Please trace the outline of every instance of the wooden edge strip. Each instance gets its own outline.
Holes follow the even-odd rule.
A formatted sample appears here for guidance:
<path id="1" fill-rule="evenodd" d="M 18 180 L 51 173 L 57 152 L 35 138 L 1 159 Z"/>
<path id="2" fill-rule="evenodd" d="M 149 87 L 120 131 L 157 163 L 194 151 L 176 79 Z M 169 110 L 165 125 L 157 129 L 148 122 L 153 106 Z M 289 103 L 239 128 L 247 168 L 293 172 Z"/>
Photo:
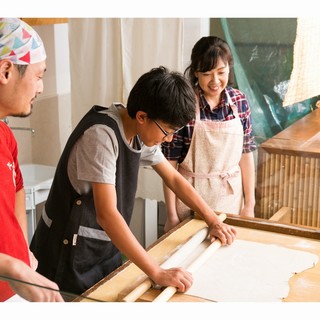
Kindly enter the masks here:
<path id="1" fill-rule="evenodd" d="M 303 237 L 313 239 L 320 240 L 320 229 L 312 227 L 306 227 L 298 225 L 292 224 L 286 224 L 278 222 L 257 218 L 246 218 L 238 216 L 232 215 L 228 215 L 228 216 L 225 222 L 230 225 L 252 229 L 267 231 L 284 234 L 295 236 Z"/>

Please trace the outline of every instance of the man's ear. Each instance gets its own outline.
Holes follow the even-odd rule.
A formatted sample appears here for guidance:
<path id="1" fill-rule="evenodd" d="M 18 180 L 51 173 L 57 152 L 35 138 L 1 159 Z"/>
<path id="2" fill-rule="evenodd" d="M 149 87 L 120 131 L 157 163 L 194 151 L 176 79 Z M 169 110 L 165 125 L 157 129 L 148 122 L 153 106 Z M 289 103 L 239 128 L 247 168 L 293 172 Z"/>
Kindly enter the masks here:
<path id="1" fill-rule="evenodd" d="M 144 124 L 147 121 L 148 117 L 146 112 L 142 111 L 137 111 L 136 115 L 136 119 L 140 124 Z"/>
<path id="2" fill-rule="evenodd" d="M 13 63 L 9 60 L 5 60 L 0 60 L 0 83 L 2 84 L 6 84 L 10 79 L 12 75 L 12 72 L 14 67 Z"/>

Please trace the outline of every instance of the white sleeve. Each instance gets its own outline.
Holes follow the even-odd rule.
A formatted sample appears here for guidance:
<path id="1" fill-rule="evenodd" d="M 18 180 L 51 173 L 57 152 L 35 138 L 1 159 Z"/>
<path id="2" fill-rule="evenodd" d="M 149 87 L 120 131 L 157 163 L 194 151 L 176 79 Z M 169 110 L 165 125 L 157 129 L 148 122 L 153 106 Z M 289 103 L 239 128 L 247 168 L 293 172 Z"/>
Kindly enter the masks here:
<path id="1" fill-rule="evenodd" d="M 159 164 L 164 158 L 164 156 L 161 150 L 161 147 L 158 145 L 152 147 L 148 147 L 144 145 L 142 148 L 140 163 L 140 166 L 153 166 Z"/>

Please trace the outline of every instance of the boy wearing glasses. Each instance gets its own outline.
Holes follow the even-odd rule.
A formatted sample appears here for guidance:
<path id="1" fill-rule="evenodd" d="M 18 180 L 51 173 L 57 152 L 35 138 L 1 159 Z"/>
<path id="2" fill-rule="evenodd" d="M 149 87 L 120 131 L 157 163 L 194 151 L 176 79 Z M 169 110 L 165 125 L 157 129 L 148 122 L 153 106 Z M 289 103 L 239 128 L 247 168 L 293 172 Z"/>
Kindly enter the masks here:
<path id="1" fill-rule="evenodd" d="M 39 262 L 39 272 L 57 282 L 61 290 L 81 294 L 111 272 L 121 265 L 121 252 L 142 270 L 157 284 L 163 286 L 176 286 L 181 293 L 187 291 L 192 283 L 192 274 L 181 268 L 163 269 L 152 259 L 130 231 L 129 226 L 134 204 L 139 165 L 151 165 L 167 184 L 186 204 L 203 217 L 209 226 L 212 239 L 216 237 L 221 239 L 223 245 L 231 244 L 235 237 L 235 230 L 228 225 L 220 222 L 217 216 L 184 178 L 174 169 L 161 152 L 160 144 L 164 141 L 171 141 L 173 133 L 190 121 L 195 115 L 195 96 L 192 88 L 181 74 L 169 71 L 162 67 L 151 70 L 140 77 L 129 95 L 127 107 L 121 104 L 114 104 L 107 108 L 95 106 L 85 115 L 71 135 L 59 162 L 50 193 L 42 216 L 31 244 L 32 249 Z"/>

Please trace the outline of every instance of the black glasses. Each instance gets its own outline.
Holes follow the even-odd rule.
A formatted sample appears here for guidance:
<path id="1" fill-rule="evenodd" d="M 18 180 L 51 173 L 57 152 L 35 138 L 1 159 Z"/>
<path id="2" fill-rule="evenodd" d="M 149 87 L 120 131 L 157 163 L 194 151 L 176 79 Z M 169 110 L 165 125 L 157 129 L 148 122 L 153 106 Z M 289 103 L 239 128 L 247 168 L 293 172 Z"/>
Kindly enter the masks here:
<path id="1" fill-rule="evenodd" d="M 163 140 L 168 137 L 172 136 L 173 135 L 183 128 L 183 127 L 180 128 L 171 133 L 169 133 L 162 128 L 156 120 L 151 119 L 158 127 L 163 133 L 165 136 L 164 135 Z"/>

